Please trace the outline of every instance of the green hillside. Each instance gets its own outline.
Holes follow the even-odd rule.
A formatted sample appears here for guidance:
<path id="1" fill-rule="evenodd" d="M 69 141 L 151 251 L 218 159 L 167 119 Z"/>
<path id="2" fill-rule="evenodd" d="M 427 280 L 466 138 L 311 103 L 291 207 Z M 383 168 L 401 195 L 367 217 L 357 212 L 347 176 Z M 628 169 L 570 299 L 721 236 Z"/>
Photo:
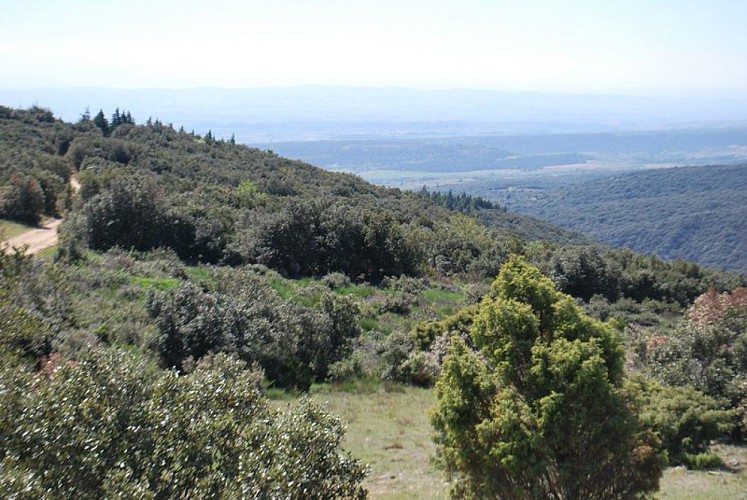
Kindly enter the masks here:
<path id="1" fill-rule="evenodd" d="M 543 483 L 542 475 L 572 461 L 576 471 L 598 463 L 603 467 L 583 481 L 589 489 L 656 491 L 665 462 L 707 469 L 723 464 L 710 443 L 726 438 L 739 442 L 747 435 L 744 351 L 747 341 L 744 276 L 602 246 L 478 198 L 388 189 L 206 134 L 201 136 L 152 119 L 138 125 L 127 112 L 83 117 L 76 123 L 64 123 L 44 109 L 17 110 L 0 107 L 0 209 L 4 218 L 33 222 L 43 215 L 62 216 L 58 249 L 37 257 L 0 250 L 0 490 L 12 497 L 131 498 L 339 498 L 432 496 L 502 487 L 509 480 L 517 492 L 530 483 L 515 478 L 530 469 L 534 492 L 580 485 L 578 474 L 563 474 L 555 486 Z M 500 480 L 487 486 L 479 482 L 484 469 Z M 342 421 L 315 401 L 326 398 Z M 531 447 L 515 455 L 515 445 Z M 492 458 L 507 451 L 506 461 Z M 430 444 L 435 428 L 441 437 Z"/>
<path id="2" fill-rule="evenodd" d="M 511 207 L 567 228 L 579 231 L 615 247 L 628 247 L 638 252 L 653 253 L 667 259 L 683 259 L 693 261 L 709 267 L 747 272 L 747 256 L 744 251 L 747 246 L 747 165 L 660 169 L 635 173 L 558 188 L 521 197 L 515 195 Z"/>

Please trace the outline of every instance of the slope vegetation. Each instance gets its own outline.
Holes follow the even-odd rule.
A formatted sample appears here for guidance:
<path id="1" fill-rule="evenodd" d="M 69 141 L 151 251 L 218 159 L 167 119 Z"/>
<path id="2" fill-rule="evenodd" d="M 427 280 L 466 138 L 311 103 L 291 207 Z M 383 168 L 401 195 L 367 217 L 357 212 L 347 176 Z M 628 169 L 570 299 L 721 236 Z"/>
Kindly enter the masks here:
<path id="1" fill-rule="evenodd" d="M 561 188 L 523 200 L 518 205 L 512 207 L 562 226 L 586 233 L 592 237 L 614 246 L 627 247 L 640 252 L 653 253 L 667 259 L 686 259 L 710 267 L 747 272 L 747 257 L 743 250 L 747 245 L 747 204 L 744 197 L 747 192 L 747 165 L 673 168 L 640 172 Z"/>

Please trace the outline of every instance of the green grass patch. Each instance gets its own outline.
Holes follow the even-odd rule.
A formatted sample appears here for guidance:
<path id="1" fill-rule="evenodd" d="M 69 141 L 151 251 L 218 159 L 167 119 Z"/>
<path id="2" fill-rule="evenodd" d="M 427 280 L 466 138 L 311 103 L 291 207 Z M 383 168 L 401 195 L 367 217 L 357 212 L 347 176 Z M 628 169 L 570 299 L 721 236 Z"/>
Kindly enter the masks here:
<path id="1" fill-rule="evenodd" d="M 427 304 L 431 310 L 436 312 L 437 316 L 440 318 L 451 315 L 464 306 L 465 296 L 464 291 L 449 291 L 438 288 L 429 288 L 422 293 L 422 300 Z"/>
<path id="2" fill-rule="evenodd" d="M 354 296 L 361 299 L 365 299 L 371 297 L 377 293 L 377 289 L 369 285 L 349 285 L 335 290 L 335 292 L 341 295 L 350 296 Z"/>
<path id="3" fill-rule="evenodd" d="M 358 321 L 358 326 L 364 331 L 370 331 L 376 329 L 379 323 L 376 318 L 370 317 L 361 317 Z"/>
<path id="4" fill-rule="evenodd" d="M 173 278 L 159 278 L 137 277 L 131 277 L 130 282 L 146 290 L 152 287 L 160 291 L 170 291 L 175 289 L 180 285 L 180 280 Z"/>
<path id="5" fill-rule="evenodd" d="M 0 220 L 0 238 L 2 240 L 14 237 L 36 228 L 35 226 L 31 226 L 7 220 Z"/>
<path id="6" fill-rule="evenodd" d="M 280 297 L 286 300 L 292 296 L 295 292 L 295 288 L 289 281 L 279 278 L 273 278 L 270 282 L 270 287 L 277 292 Z"/>
<path id="7" fill-rule="evenodd" d="M 304 306 L 309 307 L 315 306 L 321 299 L 322 294 L 311 290 L 305 290 L 309 287 L 319 283 L 318 280 L 308 277 L 301 278 L 297 280 L 291 280 L 278 277 L 270 279 L 270 287 L 274 290 L 285 300 L 291 300 Z"/>
<path id="8" fill-rule="evenodd" d="M 447 291 L 439 288 L 429 288 L 423 292 L 422 296 L 425 301 L 429 303 L 461 303 L 464 299 L 464 293 L 460 291 L 460 292 Z"/>
<path id="9" fill-rule="evenodd" d="M 302 393 L 295 391 L 290 391 L 286 389 L 269 386 L 263 388 L 263 393 L 269 400 L 274 401 L 296 401 L 300 397 Z"/>
<path id="10" fill-rule="evenodd" d="M 341 417 L 348 427 L 343 447 L 370 466 L 370 472 L 364 483 L 372 498 L 400 499 L 423 498 L 433 499 L 446 498 L 449 488 L 442 473 L 435 464 L 435 446 L 431 438 L 432 431 L 428 419 L 428 412 L 434 402 L 433 391 L 398 385 L 387 386 L 380 382 L 380 389 L 362 393 L 334 390 L 325 390 L 312 394 L 311 398 L 315 401 L 325 404 L 329 411 Z"/>
<path id="11" fill-rule="evenodd" d="M 378 378 L 366 378 L 364 379 L 353 379 L 337 382 L 317 384 L 313 385 L 310 392 L 313 394 L 325 394 L 341 392 L 352 394 L 372 394 L 384 390 L 387 392 L 402 392 L 398 388 L 402 386 L 388 381 L 383 381 Z"/>
<path id="12" fill-rule="evenodd" d="M 190 281 L 197 283 L 210 283 L 214 282 L 214 278 L 209 268 L 204 266 L 191 266 L 186 268 L 186 273 Z"/>

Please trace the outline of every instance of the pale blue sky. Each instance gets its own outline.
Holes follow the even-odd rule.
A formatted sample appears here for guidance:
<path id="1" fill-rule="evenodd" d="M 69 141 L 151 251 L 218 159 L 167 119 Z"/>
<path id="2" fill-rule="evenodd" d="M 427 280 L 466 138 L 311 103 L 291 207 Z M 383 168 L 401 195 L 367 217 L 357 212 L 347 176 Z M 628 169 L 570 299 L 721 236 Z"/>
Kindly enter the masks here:
<path id="1" fill-rule="evenodd" d="M 0 0 L 0 87 L 99 86 L 128 88 L 241 87 L 310 84 L 378 85 L 425 87 L 467 87 L 524 90 L 618 93 L 650 90 L 747 92 L 747 1 L 743 0 L 568 0 L 564 1 L 410 0 L 199 0 L 161 1 L 153 0 Z"/>

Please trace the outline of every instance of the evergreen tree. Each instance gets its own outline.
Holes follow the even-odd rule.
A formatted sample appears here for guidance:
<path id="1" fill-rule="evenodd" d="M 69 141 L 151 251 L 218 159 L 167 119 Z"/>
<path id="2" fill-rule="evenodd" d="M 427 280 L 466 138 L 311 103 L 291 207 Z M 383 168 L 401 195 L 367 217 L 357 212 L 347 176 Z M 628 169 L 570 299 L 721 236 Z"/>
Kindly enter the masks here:
<path id="1" fill-rule="evenodd" d="M 100 110 L 98 114 L 94 117 L 93 121 L 94 125 L 100 129 L 105 137 L 108 137 L 110 134 L 110 127 L 108 122 L 102 110 Z"/>
<path id="2" fill-rule="evenodd" d="M 659 439 L 651 432 L 642 430 L 637 417 L 627 404 L 622 391 L 624 356 L 620 340 L 609 326 L 585 315 L 571 297 L 557 292 L 552 282 L 537 270 L 515 257 L 505 264 L 493 285 L 493 294 L 481 302 L 469 335 L 469 343 L 455 338 L 453 351 L 444 359 L 442 376 L 436 387 L 437 404 L 432 419 L 447 467 L 458 479 L 454 493 L 460 496 L 504 498 L 566 498 L 570 499 L 631 498 L 656 490 L 666 460 Z"/>
<path id="3" fill-rule="evenodd" d="M 116 108 L 115 112 L 112 116 L 110 126 L 111 130 L 113 130 L 117 127 L 122 123 L 122 116 L 120 115 L 119 108 Z"/>

